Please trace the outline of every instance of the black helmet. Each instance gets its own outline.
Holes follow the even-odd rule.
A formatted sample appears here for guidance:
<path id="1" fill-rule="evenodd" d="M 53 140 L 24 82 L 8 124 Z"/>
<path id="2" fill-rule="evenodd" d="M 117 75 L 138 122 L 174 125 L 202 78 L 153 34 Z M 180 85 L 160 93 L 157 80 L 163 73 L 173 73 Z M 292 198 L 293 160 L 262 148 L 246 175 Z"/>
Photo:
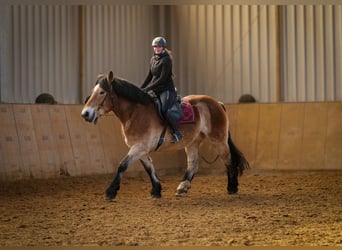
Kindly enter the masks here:
<path id="1" fill-rule="evenodd" d="M 167 43 L 165 38 L 163 37 L 157 37 L 153 39 L 152 44 L 153 48 L 155 46 L 159 46 L 166 47 Z"/>

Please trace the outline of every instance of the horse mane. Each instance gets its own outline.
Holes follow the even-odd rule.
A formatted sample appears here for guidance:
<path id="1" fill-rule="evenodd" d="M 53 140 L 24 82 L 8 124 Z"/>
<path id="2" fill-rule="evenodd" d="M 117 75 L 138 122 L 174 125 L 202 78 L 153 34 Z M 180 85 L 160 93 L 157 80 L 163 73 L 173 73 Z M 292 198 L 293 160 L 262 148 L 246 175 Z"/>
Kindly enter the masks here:
<path id="1" fill-rule="evenodd" d="M 112 90 L 118 94 L 119 95 L 124 97 L 133 102 L 142 103 L 140 104 L 146 105 L 152 102 L 153 102 L 152 98 L 140 88 L 135 85 L 132 83 L 124 79 L 118 78 L 115 77 L 112 83 Z"/>

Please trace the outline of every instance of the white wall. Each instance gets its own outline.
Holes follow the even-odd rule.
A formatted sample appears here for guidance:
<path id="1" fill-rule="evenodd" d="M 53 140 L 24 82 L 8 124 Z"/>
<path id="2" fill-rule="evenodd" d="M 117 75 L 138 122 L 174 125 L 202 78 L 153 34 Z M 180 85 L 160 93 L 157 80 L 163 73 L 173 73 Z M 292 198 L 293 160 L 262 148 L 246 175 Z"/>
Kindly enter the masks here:
<path id="1" fill-rule="evenodd" d="M 84 5 L 60 4 L 18 4 L 1 6 L 0 40 L 0 84 L 1 102 L 18 103 L 33 103 L 37 95 L 43 92 L 48 92 L 54 96 L 57 101 L 68 104 L 82 103 L 93 85 L 98 73 L 113 70 L 116 75 L 140 84 L 145 76 L 152 51 L 150 44 L 154 36 L 161 35 L 166 36 L 173 54 L 176 83 L 181 95 L 205 93 L 213 96 L 226 103 L 236 103 L 240 95 L 247 93 L 253 94 L 259 102 L 342 101 L 342 44 L 342 5 L 292 5 L 288 6 L 264 5 L 191 4 L 167 5 L 136 4 L 88 4 Z"/>

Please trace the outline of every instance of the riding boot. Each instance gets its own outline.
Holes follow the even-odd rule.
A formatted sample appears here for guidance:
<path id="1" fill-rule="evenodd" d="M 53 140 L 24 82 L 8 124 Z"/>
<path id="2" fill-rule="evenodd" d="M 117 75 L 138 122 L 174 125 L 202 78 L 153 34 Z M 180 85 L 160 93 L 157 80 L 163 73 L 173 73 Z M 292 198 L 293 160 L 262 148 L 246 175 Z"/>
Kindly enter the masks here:
<path id="1" fill-rule="evenodd" d="M 176 120 L 171 113 L 172 112 L 167 112 L 167 121 L 171 130 L 172 134 L 172 137 L 171 142 L 173 143 L 180 142 L 178 141 L 182 140 L 183 136 L 179 130 L 178 125 Z"/>

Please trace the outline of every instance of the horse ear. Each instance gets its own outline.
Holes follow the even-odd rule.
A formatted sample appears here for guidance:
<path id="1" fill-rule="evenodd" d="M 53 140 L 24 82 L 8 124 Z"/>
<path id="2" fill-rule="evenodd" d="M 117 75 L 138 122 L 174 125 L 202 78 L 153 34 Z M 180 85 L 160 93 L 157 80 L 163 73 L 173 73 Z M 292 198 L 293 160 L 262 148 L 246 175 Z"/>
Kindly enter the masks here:
<path id="1" fill-rule="evenodd" d="M 107 76 L 107 79 L 109 83 L 112 83 L 114 79 L 113 73 L 114 72 L 110 71 Z"/>

